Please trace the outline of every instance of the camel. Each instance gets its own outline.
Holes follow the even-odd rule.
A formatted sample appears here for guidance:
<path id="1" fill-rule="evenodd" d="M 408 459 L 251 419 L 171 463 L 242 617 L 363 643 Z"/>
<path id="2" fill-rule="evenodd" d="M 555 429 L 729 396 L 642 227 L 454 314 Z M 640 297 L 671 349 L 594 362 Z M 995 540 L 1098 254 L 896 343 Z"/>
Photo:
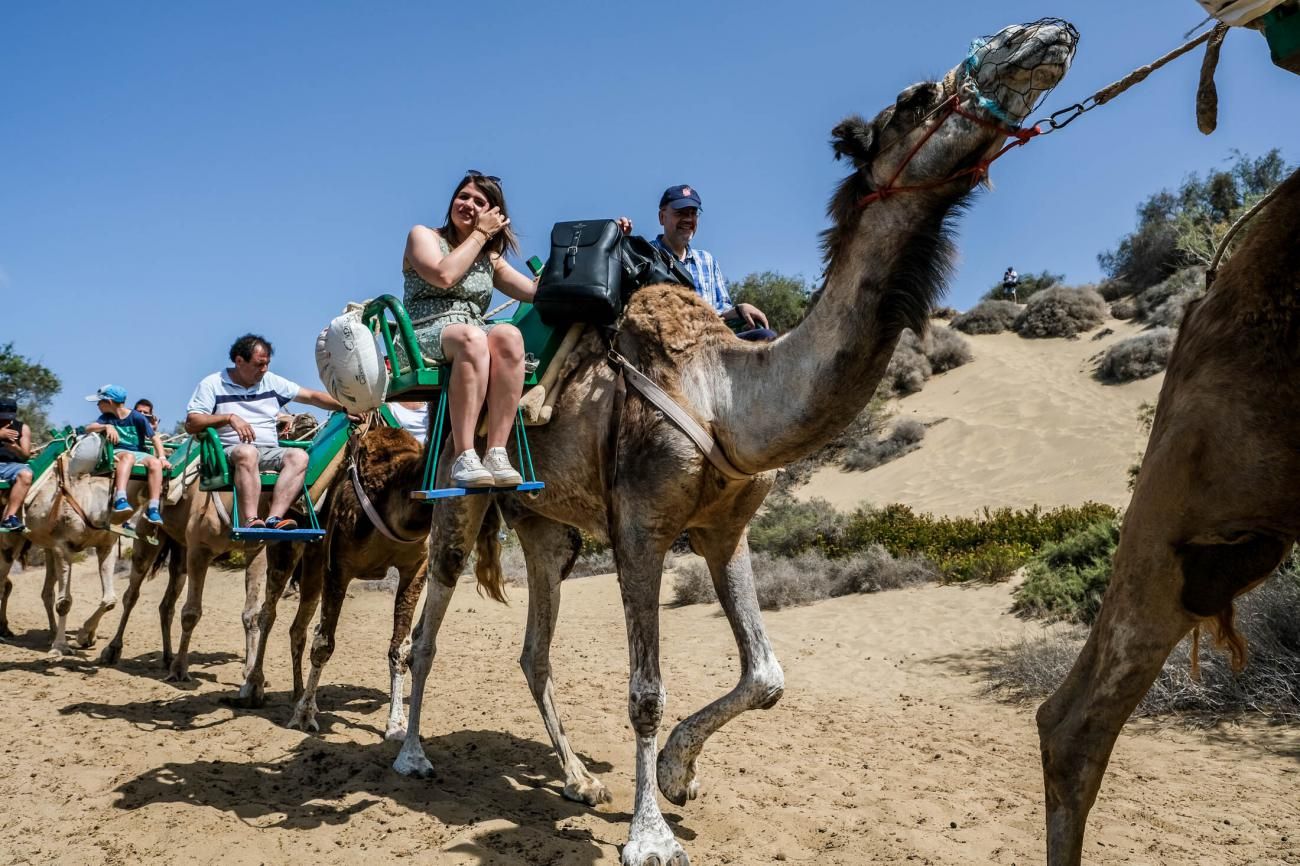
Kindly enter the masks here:
<path id="1" fill-rule="evenodd" d="M 1300 178 L 1299 171 L 1282 183 L 1275 198 L 1254 218 L 1239 248 L 1220 270 L 1209 292 L 1189 307 L 1171 357 L 1142 466 L 1122 528 L 1111 580 L 1097 620 L 1070 674 L 1037 713 L 1043 762 L 1050 866 L 1079 865 L 1086 823 L 1119 731 L 1161 669 L 1170 651 L 1193 628 L 1204 623 L 1230 648 L 1236 665 L 1244 662 L 1246 647 L 1233 625 L 1234 599 L 1263 582 L 1287 555 L 1300 533 L 1300 426 L 1295 409 L 1300 391 Z"/>
<path id="2" fill-rule="evenodd" d="M 635 741 L 636 793 L 629 837 L 620 857 L 627 866 L 683 865 L 690 861 L 662 815 L 654 787 L 679 806 L 698 794 L 696 761 L 707 738 L 744 710 L 774 707 L 784 691 L 784 676 L 764 628 L 753 584 L 746 527 L 773 483 L 774 470 L 815 450 L 839 433 L 870 400 L 904 327 L 922 333 L 952 264 L 949 223 L 1011 131 L 1002 123 L 1023 121 L 1044 91 L 1056 85 L 1071 62 L 1078 33 L 1063 21 L 1007 28 L 991 40 L 1000 62 L 966 62 L 939 81 L 914 84 L 871 122 L 851 116 L 832 130 L 833 149 L 855 167 L 830 200 L 831 227 L 824 235 L 826 275 L 820 301 L 796 329 L 771 344 L 743 343 L 691 290 L 669 285 L 642 289 L 631 297 L 612 347 L 590 333 L 565 363 L 564 385 L 549 425 L 532 429 L 532 455 L 546 488 L 533 497 L 497 496 L 526 553 L 530 608 L 521 665 L 566 773 L 565 796 L 593 805 L 610 799 L 604 784 L 590 775 L 568 745 L 556 708 L 548 653 L 560 602 L 560 584 L 579 553 L 578 528 L 611 542 L 622 592 L 630 655 L 629 713 Z M 736 638 L 742 669 L 733 690 L 680 722 L 657 753 L 657 736 L 667 698 L 660 674 L 658 617 L 665 554 L 683 529 L 708 564 L 719 599 Z M 496 544 L 486 495 L 436 501 L 431 535 L 428 592 L 414 646 L 409 725 L 394 768 L 408 776 L 433 773 L 419 740 L 420 713 L 438 631 L 472 542 Z M 711 433 L 738 473 L 722 474 L 673 423 L 621 380 L 612 348 L 652 378 Z M 446 479 L 450 454 L 438 469 Z"/>
<path id="3" fill-rule="evenodd" d="M 67 472 L 67 455 L 61 455 L 29 491 L 25 508 L 27 531 L 25 540 L 45 550 L 46 576 L 42 592 L 51 634 L 50 657 L 61 657 L 71 652 L 66 633 L 66 620 L 72 604 L 72 586 L 71 577 L 74 555 L 88 549 L 95 552 L 101 584 L 101 599 L 96 609 L 80 628 L 74 640 L 78 647 L 92 646 L 101 617 L 115 606 L 114 572 L 118 537 L 110 529 L 111 479 L 86 475 L 74 477 Z M 24 537 L 10 532 L 8 552 L 0 554 L 0 597 L 5 605 L 11 588 L 9 573 L 18 550 L 15 541 Z M 4 608 L 0 606 L 0 635 L 9 631 Z M 128 495 L 134 500 L 140 495 L 141 485 L 137 482 L 128 487 Z"/>
<path id="4" fill-rule="evenodd" d="M 12 582 L 9 576 L 14 563 L 21 558 L 31 544 L 21 533 L 2 533 L 0 537 L 0 642 L 15 636 L 8 625 L 7 607 L 12 588 Z M 0 497 L 0 506 L 5 501 Z M 52 617 L 50 628 L 53 629 Z"/>
<path id="5" fill-rule="evenodd" d="M 376 425 L 349 442 L 348 471 L 340 472 L 330 487 L 327 540 L 304 551 L 299 612 L 290 631 L 297 703 L 287 726 L 305 731 L 318 731 L 316 694 L 324 666 L 335 648 L 335 631 L 348 585 L 352 579 L 380 580 L 395 566 L 399 574 L 388 659 L 390 678 L 390 710 L 385 739 L 400 740 L 406 736 L 403 681 L 409 660 L 411 623 L 425 582 L 428 535 L 433 514 L 425 504 L 411 500 L 406 492 L 419 486 L 424 472 L 424 451 L 407 431 Z M 323 603 L 311 650 L 311 670 L 304 690 L 300 674 L 307 626 L 323 593 Z M 352 466 L 357 480 L 384 526 L 377 528 L 355 492 Z M 502 598 L 498 587 L 488 587 L 498 599 Z"/>

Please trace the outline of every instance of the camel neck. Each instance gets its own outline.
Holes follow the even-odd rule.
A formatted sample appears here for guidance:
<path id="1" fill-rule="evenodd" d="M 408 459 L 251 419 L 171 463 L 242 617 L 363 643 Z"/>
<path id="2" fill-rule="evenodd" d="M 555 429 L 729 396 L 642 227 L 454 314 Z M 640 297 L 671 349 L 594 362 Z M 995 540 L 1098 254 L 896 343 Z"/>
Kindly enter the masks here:
<path id="1" fill-rule="evenodd" d="M 722 361 L 728 372 L 722 379 L 730 390 L 719 397 L 718 433 L 729 456 L 743 471 L 756 472 L 783 466 L 820 448 L 843 430 L 872 398 L 904 327 L 923 328 L 932 298 L 946 278 L 951 252 L 943 230 L 944 220 L 953 203 L 929 202 L 929 213 L 922 212 L 922 203 L 915 199 L 905 204 L 881 201 L 859 216 L 855 234 L 837 245 L 820 298 L 799 327 L 775 342 L 757 349 L 733 346 L 723 352 Z"/>

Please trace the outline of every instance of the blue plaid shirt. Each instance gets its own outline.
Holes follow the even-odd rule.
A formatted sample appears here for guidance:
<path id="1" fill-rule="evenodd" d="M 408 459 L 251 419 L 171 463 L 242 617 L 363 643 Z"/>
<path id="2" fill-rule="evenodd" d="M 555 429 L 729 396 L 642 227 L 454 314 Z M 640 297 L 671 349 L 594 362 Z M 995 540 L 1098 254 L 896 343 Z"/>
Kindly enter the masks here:
<path id="1" fill-rule="evenodd" d="M 693 280 L 696 293 L 708 303 L 720 314 L 732 309 L 734 305 L 728 292 L 726 280 L 712 255 L 706 251 L 693 248 L 687 245 L 685 260 L 682 264 Z M 675 258 L 675 253 L 663 242 L 663 236 L 659 235 L 651 243 Z"/>

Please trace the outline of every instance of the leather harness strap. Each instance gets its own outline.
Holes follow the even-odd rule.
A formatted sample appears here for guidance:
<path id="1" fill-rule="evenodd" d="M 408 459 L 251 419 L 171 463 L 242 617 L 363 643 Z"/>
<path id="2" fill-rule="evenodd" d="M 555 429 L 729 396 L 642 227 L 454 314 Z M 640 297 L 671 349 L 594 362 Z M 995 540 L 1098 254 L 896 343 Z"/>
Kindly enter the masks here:
<path id="1" fill-rule="evenodd" d="M 612 348 L 607 355 L 612 364 L 623 373 L 628 382 L 687 435 L 715 468 L 728 479 L 735 481 L 750 480 L 754 475 L 738 470 L 730 461 L 715 438 L 663 389 L 629 362 L 625 357 Z"/>
<path id="2" fill-rule="evenodd" d="M 413 544 L 424 540 L 426 536 L 408 537 L 402 537 L 390 530 L 366 493 L 361 483 L 354 461 L 349 466 L 349 473 L 354 491 L 365 515 L 380 533 L 389 540 L 399 544 Z"/>
<path id="3" fill-rule="evenodd" d="M 58 456 L 56 463 L 56 468 L 58 487 L 51 510 L 52 514 L 57 512 L 61 499 L 65 499 L 79 517 L 88 528 L 103 531 L 111 528 L 106 525 L 102 526 L 93 522 L 72 493 L 67 481 L 66 468 L 66 462 L 67 454 Z"/>

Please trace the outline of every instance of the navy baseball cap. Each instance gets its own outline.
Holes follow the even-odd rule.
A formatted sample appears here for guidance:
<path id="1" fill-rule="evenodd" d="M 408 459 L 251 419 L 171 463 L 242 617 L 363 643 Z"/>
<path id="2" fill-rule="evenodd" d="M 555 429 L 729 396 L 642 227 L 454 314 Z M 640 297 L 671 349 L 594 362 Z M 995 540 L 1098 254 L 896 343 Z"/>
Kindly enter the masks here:
<path id="1" fill-rule="evenodd" d="M 661 197 L 659 207 L 668 206 L 675 210 L 690 208 L 702 209 L 701 199 L 696 189 L 688 185 L 675 185 L 665 190 Z"/>

